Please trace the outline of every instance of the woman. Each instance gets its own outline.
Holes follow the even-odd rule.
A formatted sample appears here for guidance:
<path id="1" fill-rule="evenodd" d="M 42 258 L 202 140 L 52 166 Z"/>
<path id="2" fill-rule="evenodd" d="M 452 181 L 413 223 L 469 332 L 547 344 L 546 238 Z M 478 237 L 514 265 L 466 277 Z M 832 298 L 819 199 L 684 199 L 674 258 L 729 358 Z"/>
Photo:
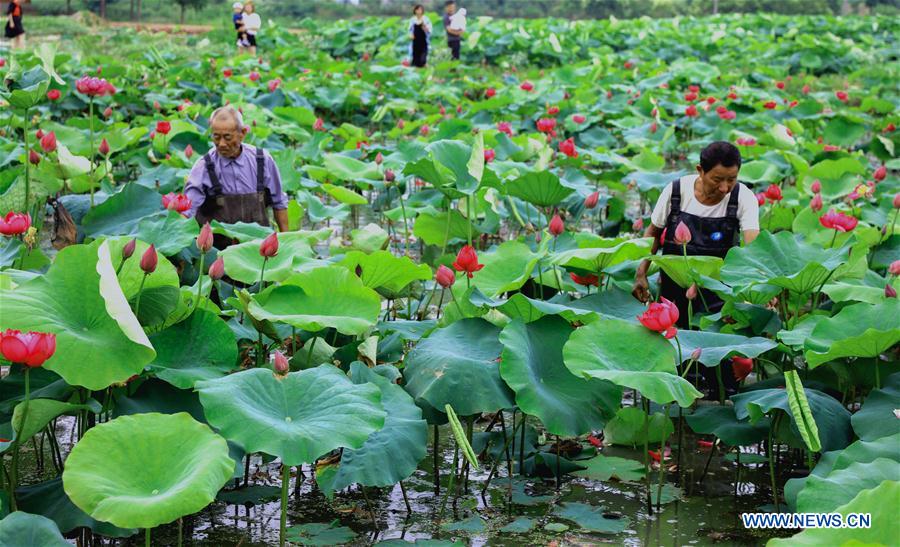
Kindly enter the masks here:
<path id="1" fill-rule="evenodd" d="M 244 7 L 244 14 L 242 19 L 247 38 L 248 47 L 246 48 L 254 57 L 257 53 L 257 34 L 261 27 L 261 19 L 259 15 L 255 13 L 255 8 L 252 2 L 247 1 Z"/>
<path id="2" fill-rule="evenodd" d="M 411 42 L 410 49 L 411 64 L 416 67 L 422 67 L 426 66 L 432 28 L 432 25 L 428 17 L 424 15 L 424 10 L 423 6 L 417 4 L 413 9 L 413 16 L 410 21 L 409 32 Z"/>
<path id="3" fill-rule="evenodd" d="M 22 0 L 12 0 L 8 8 L 8 21 L 5 28 L 5 36 L 12 40 L 12 48 L 20 48 L 24 47 L 24 39 L 25 31 L 22 24 Z"/>

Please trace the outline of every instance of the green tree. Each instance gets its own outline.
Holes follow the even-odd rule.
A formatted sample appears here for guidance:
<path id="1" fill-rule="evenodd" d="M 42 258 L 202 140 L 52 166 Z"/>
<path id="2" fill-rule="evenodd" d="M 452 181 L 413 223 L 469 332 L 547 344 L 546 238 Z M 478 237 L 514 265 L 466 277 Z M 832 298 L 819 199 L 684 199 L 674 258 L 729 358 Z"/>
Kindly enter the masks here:
<path id="1" fill-rule="evenodd" d="M 185 11 L 189 6 L 195 10 L 199 10 L 203 8 L 206 4 L 208 0 L 174 0 L 179 4 L 180 8 L 180 24 L 184 24 L 185 16 Z"/>

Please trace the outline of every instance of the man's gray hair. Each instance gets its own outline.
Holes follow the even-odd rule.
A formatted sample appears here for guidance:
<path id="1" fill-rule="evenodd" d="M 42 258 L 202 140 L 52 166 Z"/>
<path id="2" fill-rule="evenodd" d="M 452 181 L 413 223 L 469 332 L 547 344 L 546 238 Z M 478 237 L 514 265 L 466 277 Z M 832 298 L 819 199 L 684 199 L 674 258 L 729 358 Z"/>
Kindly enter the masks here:
<path id="1" fill-rule="evenodd" d="M 216 109 L 211 115 L 209 119 L 210 126 L 217 118 L 224 116 L 229 118 L 235 122 L 237 130 L 240 131 L 245 127 L 242 115 L 239 110 L 236 109 L 232 106 L 228 105 Z"/>

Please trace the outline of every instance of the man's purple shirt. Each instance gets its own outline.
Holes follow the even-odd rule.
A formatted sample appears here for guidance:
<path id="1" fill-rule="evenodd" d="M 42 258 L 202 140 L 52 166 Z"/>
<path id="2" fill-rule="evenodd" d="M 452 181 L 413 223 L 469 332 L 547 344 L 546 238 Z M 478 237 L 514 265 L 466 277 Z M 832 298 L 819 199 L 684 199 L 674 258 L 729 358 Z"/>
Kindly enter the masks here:
<path id="1" fill-rule="evenodd" d="M 243 144 L 241 154 L 235 159 L 221 157 L 214 147 L 211 152 L 211 157 L 224 194 L 240 194 L 255 193 L 257 185 L 257 172 L 256 149 L 253 145 Z M 193 217 L 206 198 L 206 190 L 211 189 L 212 185 L 205 164 L 205 160 L 201 157 L 192 168 L 184 192 L 191 201 L 191 208 L 187 213 L 187 217 Z M 288 204 L 287 195 L 283 192 L 280 173 L 271 155 L 264 150 L 265 165 L 264 182 L 272 197 L 272 207 L 277 210 L 286 209 Z"/>

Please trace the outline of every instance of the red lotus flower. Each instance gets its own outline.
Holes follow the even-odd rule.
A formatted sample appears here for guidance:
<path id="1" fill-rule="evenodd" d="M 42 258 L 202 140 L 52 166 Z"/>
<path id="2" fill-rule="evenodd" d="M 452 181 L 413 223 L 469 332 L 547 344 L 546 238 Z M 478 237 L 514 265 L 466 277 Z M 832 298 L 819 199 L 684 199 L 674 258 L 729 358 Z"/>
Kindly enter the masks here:
<path id="1" fill-rule="evenodd" d="M 312 128 L 316 131 L 324 131 L 324 120 L 320 117 L 318 117 L 314 123 Z"/>
<path id="2" fill-rule="evenodd" d="M 574 114 L 571 118 L 573 122 L 577 124 L 581 124 L 585 122 L 586 121 L 586 117 L 582 115 L 578 114 Z"/>
<path id="3" fill-rule="evenodd" d="M 831 229 L 841 232 L 848 232 L 853 230 L 858 224 L 858 219 L 832 209 L 827 213 L 823 215 L 819 218 L 820 224 L 825 227 Z"/>
<path id="4" fill-rule="evenodd" d="M 171 130 L 171 123 L 168 121 L 160 121 L 156 123 L 155 131 L 160 134 L 167 135 Z"/>
<path id="5" fill-rule="evenodd" d="M 676 323 L 679 317 L 679 312 L 677 306 L 667 299 L 663 297 L 660 302 L 651 303 L 647 310 L 638 318 L 642 325 L 651 330 L 664 334 L 666 338 L 673 338 L 677 333 Z"/>
<path id="6" fill-rule="evenodd" d="M 452 265 L 455 270 L 459 272 L 465 272 L 468 278 L 473 278 L 473 273 L 482 269 L 484 265 L 478 263 L 478 258 L 475 249 L 469 245 L 465 245 L 461 249 Z"/>
<path id="7" fill-rule="evenodd" d="M 598 286 L 599 282 L 599 277 L 594 274 L 579 275 L 573 272 L 570 272 L 570 276 L 573 281 L 578 284 L 584 286 Z"/>
<path id="8" fill-rule="evenodd" d="M 717 102 L 717 98 L 711 96 L 706 99 L 707 104 L 711 105 Z"/>
<path id="9" fill-rule="evenodd" d="M 896 193 L 893 199 L 893 207 L 896 209 L 900 209 L 900 193 Z"/>
<path id="10" fill-rule="evenodd" d="M 446 114 L 446 107 L 445 109 L 444 105 L 441 105 L 439 109 L 439 112 L 442 116 Z"/>
<path id="11" fill-rule="evenodd" d="M 738 95 L 733 91 L 727 95 L 728 100 L 729 99 L 732 100 L 736 100 L 738 97 Z"/>
<path id="12" fill-rule="evenodd" d="M 501 121 L 497 123 L 497 129 L 499 132 L 507 134 L 508 136 L 512 136 L 513 134 L 512 128 L 510 122 Z"/>
<path id="13" fill-rule="evenodd" d="M 692 104 L 685 108 L 685 115 L 689 117 L 695 117 L 699 116 L 699 113 L 695 105 Z"/>
<path id="14" fill-rule="evenodd" d="M 405 67 L 407 67 L 411 66 L 409 59 L 404 59 L 401 61 L 401 65 Z"/>
<path id="15" fill-rule="evenodd" d="M 847 92 L 839 90 L 835 92 L 835 95 L 838 100 L 842 102 L 848 102 L 849 98 L 849 96 Z"/>
<path id="16" fill-rule="evenodd" d="M 40 145 L 43 151 L 47 154 L 54 152 L 57 148 L 57 140 L 54 132 L 52 131 L 43 135 L 40 140 Z"/>
<path id="17" fill-rule="evenodd" d="M 598 449 L 602 448 L 603 445 L 601 440 L 596 437 L 592 435 L 588 435 L 587 439 L 589 443 L 593 446 Z"/>
<path id="18" fill-rule="evenodd" d="M 280 85 L 282 81 L 280 78 L 275 78 L 277 79 L 270 80 L 267 85 L 267 87 L 270 93 L 275 91 Z"/>
<path id="19" fill-rule="evenodd" d="M 692 91 L 690 91 L 684 95 L 684 100 L 690 102 L 694 101 L 698 98 L 698 94 Z"/>
<path id="20" fill-rule="evenodd" d="M 700 86 L 696 85 L 689 85 L 688 89 L 689 89 L 690 92 L 699 93 L 700 89 Z"/>
<path id="21" fill-rule="evenodd" d="M 735 380 L 739 382 L 744 380 L 753 370 L 753 359 L 737 356 L 732 356 L 732 369 Z"/>
<path id="22" fill-rule="evenodd" d="M 779 186 L 775 184 L 771 184 L 765 191 L 765 197 L 772 202 L 781 201 L 783 198 L 782 190 Z"/>
<path id="23" fill-rule="evenodd" d="M 697 440 L 697 444 L 700 449 L 704 451 L 707 451 L 713 448 L 714 442 L 711 441 Z"/>
<path id="24" fill-rule="evenodd" d="M 560 108 L 558 106 L 552 105 L 554 106 L 549 106 L 547 109 L 547 114 L 551 116 L 555 116 L 556 115 L 560 112 Z"/>
<path id="25" fill-rule="evenodd" d="M 732 120 L 736 118 L 736 112 L 734 111 L 727 110 L 723 111 L 718 114 L 721 120 Z"/>
<path id="26" fill-rule="evenodd" d="M 40 140 L 44 135 L 43 131 L 40 129 L 39 129 L 35 132 L 35 136 L 37 140 Z"/>
<path id="27" fill-rule="evenodd" d="M 421 126 L 419 130 L 420 135 L 424 136 L 428 135 L 430 131 L 430 127 L 426 124 L 426 125 Z"/>
<path id="28" fill-rule="evenodd" d="M 208 252 L 213 247 L 213 234 L 209 222 L 206 222 L 201 229 L 196 241 L 197 246 L 200 251 L 204 253 Z"/>
<path id="29" fill-rule="evenodd" d="M 158 263 L 158 256 L 154 244 L 151 244 L 143 254 L 140 261 L 140 268 L 148 275 L 154 272 Z"/>
<path id="30" fill-rule="evenodd" d="M 76 81 L 76 90 L 81 93 L 93 97 L 98 97 L 115 94 L 116 90 L 115 87 L 104 79 L 93 77 L 85 76 Z"/>
<path id="31" fill-rule="evenodd" d="M 661 454 L 657 451 L 649 451 L 648 449 L 648 454 L 655 462 L 659 463 L 661 459 Z M 670 447 L 666 446 L 663 451 L 662 456 L 662 460 L 670 459 L 671 451 Z"/>
<path id="32" fill-rule="evenodd" d="M 488 148 L 484 150 L 484 161 L 488 163 L 492 162 L 495 158 L 495 151 L 492 149 Z"/>
<path id="33" fill-rule="evenodd" d="M 820 193 L 815 193 L 813 197 L 810 201 L 809 205 L 812 210 L 818 212 L 823 208 L 823 201 L 822 197 Z"/>
<path id="34" fill-rule="evenodd" d="M 753 138 L 747 137 L 741 137 L 736 140 L 736 144 L 740 146 L 753 146 L 755 145 L 757 141 Z"/>
<path id="35" fill-rule="evenodd" d="M 5 58 L 0 57 L 0 68 L 2 68 L 5 66 L 6 62 Z"/>
<path id="36" fill-rule="evenodd" d="M 778 89 L 783 90 L 785 87 L 785 83 L 782 81 L 777 81 L 775 84 L 775 85 Z"/>
<path id="37" fill-rule="evenodd" d="M 774 109 L 777 107 L 777 103 L 774 101 L 769 101 L 763 104 L 764 108 L 769 109 Z"/>
<path id="38" fill-rule="evenodd" d="M 532 83 L 528 81 L 524 81 L 524 82 L 520 84 L 520 88 L 525 91 L 528 92 L 532 91 L 534 87 Z"/>
<path id="39" fill-rule="evenodd" d="M 20 235 L 28 231 L 31 225 L 31 218 L 29 213 L 17 213 L 10 210 L 5 217 L 0 217 L 0 234 L 7 236 L 11 236 Z"/>
<path id="40" fill-rule="evenodd" d="M 874 171 L 873 176 L 874 180 L 879 181 L 879 182 L 885 179 L 887 174 L 887 170 L 885 165 L 881 165 Z"/>
<path id="41" fill-rule="evenodd" d="M 103 138 L 100 145 L 99 144 L 98 151 L 99 153 L 104 156 L 108 155 L 110 152 L 110 147 L 108 142 L 106 138 Z"/>
<path id="42" fill-rule="evenodd" d="M 827 144 L 823 146 L 823 151 L 828 152 L 836 152 L 842 150 L 839 146 Z"/>
<path id="43" fill-rule="evenodd" d="M 492 88 L 488 88 L 485 92 L 485 96 L 488 98 L 491 98 L 495 96 L 496 92 L 495 88 L 491 87 Z"/>
<path id="44" fill-rule="evenodd" d="M 634 220 L 632 226 L 632 230 L 639 233 L 639 232 L 643 231 L 644 227 L 644 223 L 643 218 L 639 217 L 638 218 Z M 664 238 L 660 240 L 662 242 Z"/>
<path id="45" fill-rule="evenodd" d="M 592 209 L 596 207 L 599 201 L 599 191 L 595 191 L 588 196 L 585 200 L 584 204 L 587 209 Z"/>
<path id="46" fill-rule="evenodd" d="M 892 132 L 896 130 L 896 128 L 895 124 L 891 122 L 883 129 L 882 133 L 887 133 Z"/>
<path id="47" fill-rule="evenodd" d="M 651 133 L 656 133 L 656 132 L 658 129 L 658 125 L 656 121 L 655 121 L 651 123 L 649 129 Z"/>
<path id="48" fill-rule="evenodd" d="M 277 231 L 266 237 L 260 245 L 259 251 L 260 255 L 266 258 L 270 258 L 276 256 L 278 251 L 279 243 L 277 235 Z"/>
<path id="49" fill-rule="evenodd" d="M 52 89 L 48 91 L 46 95 L 49 100 L 54 101 L 58 100 L 61 96 L 60 90 L 56 89 Z"/>
<path id="50" fill-rule="evenodd" d="M 29 156 L 28 161 L 33 165 L 38 165 L 40 162 L 40 157 L 33 148 L 29 151 Z"/>
<path id="51" fill-rule="evenodd" d="M 455 280 L 455 273 L 449 268 L 444 265 L 440 265 L 437 270 L 435 276 L 435 280 L 441 287 L 446 289 L 450 287 L 454 284 Z"/>
<path id="52" fill-rule="evenodd" d="M 551 118 L 540 118 L 536 123 L 536 127 L 540 132 L 545 133 L 549 133 L 555 129 L 556 125 L 556 120 Z"/>
<path id="53" fill-rule="evenodd" d="M 632 61 L 626 61 L 622 64 L 625 69 L 629 69 L 633 68 L 634 64 Z"/>
<path id="54" fill-rule="evenodd" d="M 559 142 L 559 151 L 569 157 L 574 158 L 578 157 L 578 153 L 575 146 L 574 141 L 572 137 L 567 139 Z"/>
<path id="55" fill-rule="evenodd" d="M 208 271 L 209 277 L 213 280 L 217 280 L 221 279 L 224 275 L 224 261 L 222 256 L 220 254 L 210 267 Z"/>
<path id="56" fill-rule="evenodd" d="M 233 74 L 233 70 L 229 68 L 225 68 L 222 72 L 224 78 L 230 78 Z"/>
<path id="57" fill-rule="evenodd" d="M 552 218 L 549 224 L 548 228 L 550 233 L 555 237 L 561 235 L 565 230 L 565 226 L 563 221 L 559 215 L 555 214 Z"/>
<path id="58" fill-rule="evenodd" d="M 760 192 L 755 194 L 755 196 L 757 200 L 759 206 L 763 206 L 765 204 L 766 200 L 766 196 L 765 192 Z"/>
<path id="59" fill-rule="evenodd" d="M 183 213 L 191 208 L 191 200 L 184 194 L 167 193 L 162 198 L 162 205 L 164 209 L 173 210 L 179 213 Z"/>
<path id="60" fill-rule="evenodd" d="M 692 235 L 690 230 L 686 224 L 681 220 L 676 227 L 674 235 L 674 240 L 676 244 L 681 245 L 685 245 L 692 240 Z"/>
<path id="61" fill-rule="evenodd" d="M 54 354 L 56 347 L 56 335 L 52 333 L 33 332 L 23 333 L 18 330 L 8 329 L 0 335 L 0 351 L 5 359 L 14 363 L 24 364 L 29 367 L 39 367 Z"/>
<path id="62" fill-rule="evenodd" d="M 260 75 L 257 71 L 253 71 L 249 73 L 249 79 L 254 82 L 258 81 L 260 79 Z"/>

